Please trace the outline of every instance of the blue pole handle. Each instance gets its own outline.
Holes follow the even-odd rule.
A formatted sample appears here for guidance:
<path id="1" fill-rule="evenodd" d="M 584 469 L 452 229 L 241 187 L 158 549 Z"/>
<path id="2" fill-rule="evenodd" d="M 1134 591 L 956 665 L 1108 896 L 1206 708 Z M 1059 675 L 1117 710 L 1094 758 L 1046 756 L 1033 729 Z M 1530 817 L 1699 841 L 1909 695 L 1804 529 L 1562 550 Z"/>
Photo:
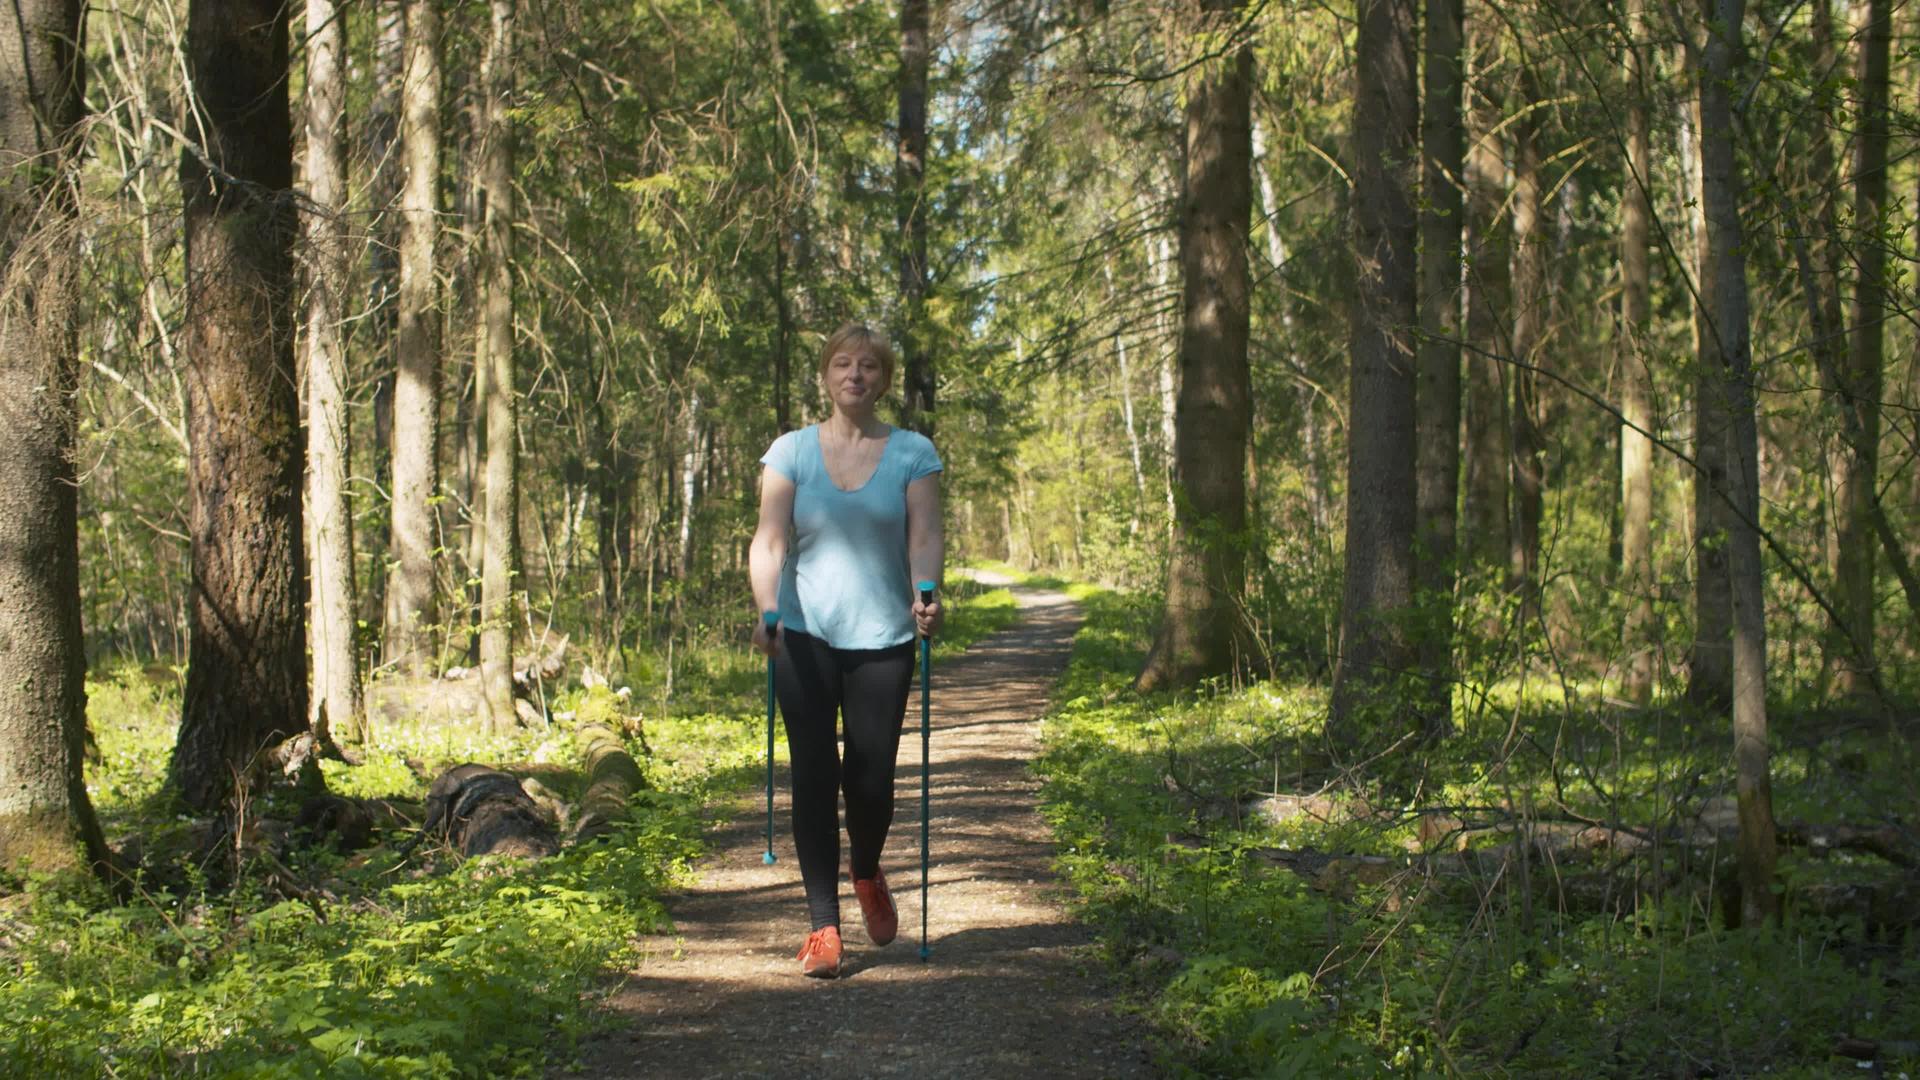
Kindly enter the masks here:
<path id="1" fill-rule="evenodd" d="M 924 605 L 930 605 L 934 603 L 936 583 L 930 580 L 921 580 L 916 582 L 915 586 L 918 591 L 920 602 Z"/>

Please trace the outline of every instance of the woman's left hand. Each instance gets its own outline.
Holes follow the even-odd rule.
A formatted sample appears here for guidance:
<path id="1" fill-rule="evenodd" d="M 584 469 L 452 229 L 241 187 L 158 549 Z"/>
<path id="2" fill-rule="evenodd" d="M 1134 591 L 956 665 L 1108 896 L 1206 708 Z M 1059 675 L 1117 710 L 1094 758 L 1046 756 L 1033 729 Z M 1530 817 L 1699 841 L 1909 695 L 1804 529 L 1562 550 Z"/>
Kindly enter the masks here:
<path id="1" fill-rule="evenodd" d="M 924 603 L 916 597 L 912 607 L 913 614 L 919 635 L 924 638 L 931 638 L 936 636 L 944 620 L 944 609 L 937 599 L 930 603 Z"/>

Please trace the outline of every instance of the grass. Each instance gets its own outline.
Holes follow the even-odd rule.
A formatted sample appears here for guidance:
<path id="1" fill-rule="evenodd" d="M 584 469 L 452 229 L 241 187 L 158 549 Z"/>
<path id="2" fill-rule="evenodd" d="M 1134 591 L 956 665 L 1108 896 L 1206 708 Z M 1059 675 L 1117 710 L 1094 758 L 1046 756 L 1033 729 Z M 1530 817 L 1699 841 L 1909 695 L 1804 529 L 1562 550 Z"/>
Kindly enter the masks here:
<path id="1" fill-rule="evenodd" d="M 1424 807 L 1480 808 L 1462 815 L 1506 819 L 1573 812 L 1647 822 L 1731 789 L 1725 733 L 1716 726 L 1521 701 L 1479 720 L 1417 763 L 1417 794 L 1382 800 L 1382 790 L 1328 789 L 1352 805 L 1365 795 L 1378 812 L 1348 820 L 1270 824 L 1243 809 L 1267 791 L 1317 791 L 1330 779 L 1320 741 L 1325 687 L 1282 679 L 1180 697 L 1136 695 L 1130 690 L 1155 614 L 1142 598 L 1076 589 L 1089 615 L 1045 730 L 1043 803 L 1081 916 L 1095 928 L 1132 1004 L 1157 1031 L 1162 1068 L 1172 1076 L 1737 1075 L 1827 1076 L 1853 1063 L 1830 1057 L 1838 1034 L 1911 1044 L 1920 1028 L 1920 950 L 1899 932 L 1870 930 L 1857 919 L 1791 914 L 1784 927 L 1726 931 L 1704 886 L 1627 892 L 1602 909 L 1555 885 L 1587 872 L 1583 865 L 1533 865 L 1528 881 L 1428 879 L 1409 868 Z M 1774 785 L 1781 818 L 1874 820 L 1915 813 L 1909 756 L 1874 731 L 1810 731 L 1778 755 Z M 1871 883 L 1894 869 L 1869 856 L 1842 853 L 1820 860 L 1789 850 L 1780 865 L 1790 913 L 1802 888 L 1815 879 Z M 1292 871 L 1264 854 L 1306 848 L 1380 856 L 1387 873 Z M 1911 1061 L 1880 1062 L 1892 1075 L 1917 1072 Z"/>

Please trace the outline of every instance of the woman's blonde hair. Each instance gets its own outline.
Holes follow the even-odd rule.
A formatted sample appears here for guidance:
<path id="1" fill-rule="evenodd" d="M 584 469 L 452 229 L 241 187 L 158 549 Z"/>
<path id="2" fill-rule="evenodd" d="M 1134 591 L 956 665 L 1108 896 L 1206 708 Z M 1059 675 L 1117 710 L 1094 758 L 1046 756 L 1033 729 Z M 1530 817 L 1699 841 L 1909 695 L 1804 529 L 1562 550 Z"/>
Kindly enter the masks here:
<path id="1" fill-rule="evenodd" d="M 843 352 L 863 353 L 876 359 L 882 368 L 883 380 L 890 384 L 896 367 L 896 355 L 891 344 L 884 335 L 861 323 L 849 322 L 827 337 L 821 352 L 819 362 L 819 375 L 824 377 L 833 357 Z"/>

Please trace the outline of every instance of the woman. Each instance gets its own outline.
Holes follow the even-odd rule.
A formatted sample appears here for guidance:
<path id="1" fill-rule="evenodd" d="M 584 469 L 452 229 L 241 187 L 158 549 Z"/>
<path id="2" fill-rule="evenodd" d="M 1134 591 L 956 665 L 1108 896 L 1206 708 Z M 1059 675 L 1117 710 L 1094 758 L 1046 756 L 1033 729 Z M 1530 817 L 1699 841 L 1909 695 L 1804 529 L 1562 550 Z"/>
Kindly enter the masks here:
<path id="1" fill-rule="evenodd" d="M 776 691 L 787 732 L 792 768 L 792 827 L 812 928 L 798 955 L 806 976 L 835 978 L 841 965 L 838 872 L 840 861 L 839 796 L 844 790 L 850 855 L 848 866 L 870 941 L 885 946 L 897 933 L 897 914 L 878 861 L 893 817 L 895 764 L 913 666 L 915 635 L 935 635 L 944 617 L 939 603 L 921 604 L 912 583 L 941 580 L 944 556 L 939 484 L 942 465 L 929 439 L 878 420 L 874 410 L 891 383 L 896 359 L 886 339 L 863 325 L 848 324 L 828 338 L 820 356 L 820 379 L 834 411 L 825 422 L 779 436 L 763 458 L 759 518 L 748 566 L 755 603 L 754 646 L 776 657 Z M 844 725 L 845 756 L 838 754 L 836 713 Z M 769 610 L 779 613 L 774 628 L 757 616 Z"/>

